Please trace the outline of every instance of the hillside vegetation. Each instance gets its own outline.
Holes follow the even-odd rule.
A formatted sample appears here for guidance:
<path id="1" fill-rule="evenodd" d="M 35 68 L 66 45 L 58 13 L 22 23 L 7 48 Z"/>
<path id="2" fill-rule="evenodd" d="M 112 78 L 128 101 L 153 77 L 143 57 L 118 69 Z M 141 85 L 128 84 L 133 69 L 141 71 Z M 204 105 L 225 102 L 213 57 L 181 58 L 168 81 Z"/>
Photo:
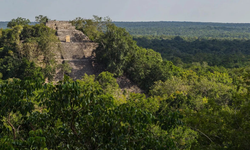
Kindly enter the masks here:
<path id="1" fill-rule="evenodd" d="M 79 30 L 88 35 L 91 40 L 97 42 L 99 45 L 95 52 L 97 64 L 102 66 L 103 72 L 98 75 L 86 75 L 80 80 L 74 81 L 65 75 L 63 80 L 56 83 L 49 82 L 45 83 L 45 79 L 53 79 L 54 74 L 53 70 L 57 67 L 54 63 L 53 51 L 57 42 L 55 31 L 45 26 L 43 20 L 47 20 L 47 16 L 39 16 L 37 25 L 25 25 L 21 23 L 10 28 L 0 30 L 0 70 L 1 74 L 0 87 L 0 149 L 180 149 L 184 150 L 195 149 L 249 149 L 250 118 L 249 87 L 250 70 L 247 66 L 248 62 L 248 53 L 246 41 L 200 40 L 185 40 L 181 37 L 169 38 L 132 37 L 124 28 L 120 28 L 113 24 L 109 18 L 101 18 L 96 16 L 92 19 L 77 18 L 71 22 Z M 121 89 L 117 83 L 116 77 L 125 76 L 138 85 L 145 93 L 132 93 Z M 226 64 L 222 62 L 232 57 Z M 240 50 L 235 50 L 236 46 Z"/>

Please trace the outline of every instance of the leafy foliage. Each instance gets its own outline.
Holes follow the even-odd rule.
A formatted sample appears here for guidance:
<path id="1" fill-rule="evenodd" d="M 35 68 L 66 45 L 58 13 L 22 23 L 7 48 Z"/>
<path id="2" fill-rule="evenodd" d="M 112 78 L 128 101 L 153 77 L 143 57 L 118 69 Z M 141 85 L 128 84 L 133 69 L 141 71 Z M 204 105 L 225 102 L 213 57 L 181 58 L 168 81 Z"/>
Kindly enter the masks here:
<path id="1" fill-rule="evenodd" d="M 107 25 L 111 23 L 111 19 L 108 17 L 104 17 L 106 18 L 99 17 L 94 15 L 93 18 L 94 19 L 84 19 L 80 17 L 78 17 L 70 22 L 76 27 L 76 29 L 81 31 L 85 34 L 90 38 L 90 40 L 94 41 L 98 41 L 101 37 L 103 35 L 103 31 Z"/>
<path id="2" fill-rule="evenodd" d="M 137 48 L 135 41 L 133 41 L 132 36 L 130 36 L 128 32 L 125 31 L 125 29 L 119 28 L 112 24 L 108 25 L 107 24 L 107 29 L 106 31 L 99 42 L 99 46 L 96 51 L 96 58 L 99 63 L 105 65 L 105 68 L 109 71 L 115 74 L 115 76 L 119 76 L 123 74 L 129 62 L 130 58 L 129 58 L 132 54 Z"/>
<path id="3" fill-rule="evenodd" d="M 36 22 L 39 22 L 41 24 L 46 24 L 46 21 L 47 23 L 50 19 L 46 16 L 40 15 L 35 17 Z"/>
<path id="4" fill-rule="evenodd" d="M 163 39 L 158 38 L 152 39 L 143 37 L 135 38 L 144 48 L 137 46 L 131 35 L 124 29 L 118 27 L 104 19 L 96 16 L 89 20 L 78 18 L 72 21 L 78 28 L 99 44 L 96 54 L 98 65 L 103 64 L 105 72 L 100 73 L 97 77 L 93 75 L 86 75 L 80 80 L 74 81 L 65 75 L 64 80 L 56 83 L 44 83 L 44 77 L 53 78 L 53 70 L 57 67 L 66 74 L 70 69 L 67 63 L 59 66 L 54 65 L 53 50 L 58 48 L 55 32 L 42 24 L 33 26 L 25 25 L 19 25 L 10 29 L 0 30 L 0 79 L 0 105 L 0 149 L 179 149 L 183 150 L 198 149 L 249 149 L 249 126 L 250 122 L 249 117 L 250 72 L 248 67 L 242 68 L 233 68 L 246 65 L 248 57 L 243 55 L 248 54 L 246 41 L 214 40 L 189 39 L 178 37 Z M 121 75 L 126 76 L 143 89 L 145 93 L 131 93 L 120 89 L 115 78 Z M 225 62 L 223 67 L 215 65 Z M 158 52 L 147 48 L 156 48 Z M 174 62 L 164 60 L 165 57 Z M 222 61 L 224 57 L 230 60 Z M 242 48 L 240 51 L 235 45 Z M 228 48 L 230 52 L 227 56 Z"/>
<path id="5" fill-rule="evenodd" d="M 249 54 L 250 54 L 248 49 L 249 45 L 249 40 L 242 40 L 236 39 L 238 40 L 216 39 L 195 39 L 193 40 L 189 38 L 184 39 L 183 37 L 178 37 L 167 39 L 169 38 L 153 37 L 154 38 L 146 37 L 135 37 L 134 40 L 136 40 L 139 46 L 146 48 L 154 49 L 156 51 L 162 54 L 163 59 L 171 60 L 175 65 L 185 66 L 194 62 L 198 62 L 200 63 L 207 62 L 211 66 L 222 66 L 228 68 L 236 68 L 243 67 L 249 65 Z"/>
<path id="6" fill-rule="evenodd" d="M 56 66 L 54 56 L 54 52 L 60 50 L 57 43 L 58 39 L 55 35 L 55 31 L 49 28 L 42 24 L 40 25 L 38 24 L 33 26 L 27 25 L 22 26 L 18 25 L 10 29 L 6 29 L 1 31 L 0 44 L 1 47 L 0 52 L 1 56 L 0 63 L 1 64 L 0 71 L 3 75 L 3 79 L 13 78 L 14 77 L 23 79 L 26 75 L 31 76 L 36 72 L 39 70 L 43 74 L 45 78 L 52 79 L 55 73 Z M 39 65 L 42 69 L 36 69 Z M 29 71 L 35 72 L 33 74 Z"/>
<path id="7" fill-rule="evenodd" d="M 132 57 L 130 64 L 126 72 L 127 72 L 128 76 L 141 87 L 146 90 L 149 90 L 149 86 L 150 88 L 154 83 L 155 82 L 160 80 L 164 81 L 170 78 L 174 75 L 178 76 L 180 69 L 172 64 L 172 62 L 167 61 L 163 61 L 159 53 L 156 52 L 152 50 L 148 50 L 141 48 L 140 47 Z"/>
<path id="8" fill-rule="evenodd" d="M 16 26 L 19 25 L 23 25 L 21 26 L 28 25 L 30 22 L 30 20 L 25 18 L 19 17 L 16 19 L 12 19 L 9 23 L 8 21 L 7 27 L 11 28 Z"/>
<path id="9" fill-rule="evenodd" d="M 142 88 L 148 90 L 150 86 L 154 85 L 154 82 L 160 80 L 164 81 L 169 78 L 173 75 L 178 75 L 180 69 L 172 64 L 172 63 L 167 61 L 163 61 L 159 53 L 152 50 L 148 50 L 138 47 L 135 42 L 125 29 L 116 27 L 113 23 L 106 26 L 107 28 L 102 37 L 99 41 L 99 46 L 96 51 L 96 56 L 98 64 L 103 64 L 105 68 L 116 76 L 120 76 L 125 74 Z M 154 75 L 157 74 L 157 76 Z"/>
<path id="10" fill-rule="evenodd" d="M 101 86 L 97 81 L 86 84 L 86 81 L 83 85 L 80 80 L 74 82 L 65 77 L 65 80 L 60 82 L 55 85 L 49 84 L 42 85 L 42 82 L 34 82 L 15 80 L 11 82 L 7 81 L 1 85 L 1 105 L 9 105 L 5 109 L 1 111 L 2 129 L 0 133 L 3 139 L 0 145 L 8 146 L 12 148 L 35 148 L 62 149 L 66 148 L 75 149 L 117 149 L 128 148 L 137 149 L 152 148 L 163 149 L 167 148 L 171 149 L 175 147 L 174 143 L 166 133 L 179 124 L 178 115 L 169 115 L 169 121 L 158 120 L 165 118 L 167 114 L 161 114 L 154 115 L 149 111 L 136 107 L 132 107 L 126 103 L 118 106 L 114 103 L 114 99 L 102 91 Z M 34 106 L 37 101 L 40 111 L 36 111 Z M 7 96 L 15 89 L 16 93 L 11 96 Z M 7 131 L 10 126 L 13 133 Z M 153 134 L 157 128 L 158 134 Z M 21 88 L 16 88 L 17 85 Z M 19 113 L 21 116 L 17 117 Z"/>

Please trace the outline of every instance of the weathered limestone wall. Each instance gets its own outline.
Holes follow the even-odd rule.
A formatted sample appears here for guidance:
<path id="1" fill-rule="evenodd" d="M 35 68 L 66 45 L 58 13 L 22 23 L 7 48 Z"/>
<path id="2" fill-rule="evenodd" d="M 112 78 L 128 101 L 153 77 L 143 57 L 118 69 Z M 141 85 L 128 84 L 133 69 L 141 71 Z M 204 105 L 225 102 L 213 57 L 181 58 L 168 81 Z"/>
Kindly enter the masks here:
<path id="1" fill-rule="evenodd" d="M 61 43 L 62 47 L 62 51 L 61 54 L 63 59 L 79 59 L 92 58 L 92 53 L 94 49 L 98 46 L 96 43 L 90 42 L 86 42 L 70 43 L 63 42 Z"/>
<path id="2" fill-rule="evenodd" d="M 74 30 L 75 28 L 70 22 L 66 21 L 49 21 L 46 23 L 46 27 L 47 25 L 48 27 L 53 29 L 56 30 L 65 29 Z"/>
<path id="3" fill-rule="evenodd" d="M 65 42 L 66 40 L 66 36 L 70 36 L 70 41 L 73 42 L 77 42 L 90 41 L 88 37 L 80 31 L 76 30 L 74 26 L 72 26 L 72 24 L 66 21 L 50 21 L 46 23 L 47 26 L 57 31 L 56 33 L 59 38 L 59 39 L 61 42 Z"/>
<path id="4" fill-rule="evenodd" d="M 94 74 L 93 62 L 92 57 L 93 59 L 93 50 L 97 49 L 98 44 L 91 41 L 90 41 L 88 37 L 80 31 L 76 30 L 74 26 L 72 26 L 70 22 L 64 21 L 50 21 L 45 24 L 49 27 L 56 30 L 56 34 L 61 42 L 61 51 L 55 53 L 58 64 L 62 64 L 66 60 L 72 69 L 71 71 L 72 72 L 68 75 L 75 80 L 77 79 L 81 79 L 84 75 L 85 73 L 89 75 Z M 57 74 L 55 78 L 56 81 L 64 79 L 63 78 L 63 74 L 61 70 L 57 70 Z M 66 39 L 66 37 L 71 39 Z"/>
<path id="5" fill-rule="evenodd" d="M 80 31 L 76 30 L 74 30 L 59 29 L 56 33 L 59 38 L 59 39 L 61 42 L 65 42 L 66 38 L 65 40 L 66 36 L 70 36 L 70 41 L 73 42 L 77 42 L 90 41 L 89 38 Z"/>
<path id="6" fill-rule="evenodd" d="M 64 62 L 62 61 L 67 61 L 67 62 L 71 67 L 72 69 L 70 74 L 66 74 L 69 75 L 72 79 L 76 80 L 77 79 L 81 79 L 84 75 L 85 73 L 89 75 L 95 74 L 94 68 L 92 63 L 94 62 L 90 59 L 84 59 L 80 60 L 82 59 L 76 60 L 78 59 L 71 60 L 67 60 L 61 59 L 56 61 L 61 64 Z M 58 81 L 63 79 L 63 72 L 61 70 L 57 70 L 57 74 L 55 78 L 55 81 Z"/>

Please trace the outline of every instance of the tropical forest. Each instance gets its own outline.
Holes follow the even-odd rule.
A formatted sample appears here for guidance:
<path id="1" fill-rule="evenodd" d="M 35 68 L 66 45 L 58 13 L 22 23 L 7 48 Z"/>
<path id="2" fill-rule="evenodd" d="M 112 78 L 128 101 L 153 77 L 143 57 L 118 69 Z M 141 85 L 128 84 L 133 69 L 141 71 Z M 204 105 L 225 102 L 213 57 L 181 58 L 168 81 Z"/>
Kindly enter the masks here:
<path id="1" fill-rule="evenodd" d="M 0 150 L 119 150 L 234 150 L 248 150 L 250 145 L 250 24 L 238 24 L 175 22 L 114 22 L 108 17 L 101 17 L 95 16 L 91 19 L 86 19 L 79 17 L 68 21 L 75 29 L 88 37 L 90 41 L 98 45 L 94 50 L 92 55 L 95 72 L 91 74 L 86 73 L 80 79 L 74 79 L 70 74 L 72 68 L 68 62 L 59 64 L 55 55 L 62 48 L 56 30 L 45 25 L 51 20 L 46 16 L 41 15 L 35 17 L 35 23 L 25 18 L 19 17 L 5 23 L 6 27 L 0 28 Z M 63 71 L 63 78 L 59 80 L 54 80 L 59 70 Z M 132 84 L 135 89 L 125 88 L 126 84 Z"/>

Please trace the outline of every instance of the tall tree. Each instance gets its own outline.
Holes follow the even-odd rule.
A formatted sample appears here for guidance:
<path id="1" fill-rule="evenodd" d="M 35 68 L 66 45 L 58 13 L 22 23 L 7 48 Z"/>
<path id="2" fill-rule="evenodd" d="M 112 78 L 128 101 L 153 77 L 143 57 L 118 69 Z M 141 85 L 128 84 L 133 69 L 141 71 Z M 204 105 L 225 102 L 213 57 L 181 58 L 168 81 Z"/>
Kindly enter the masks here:
<path id="1" fill-rule="evenodd" d="M 12 19 L 7 25 L 7 27 L 11 28 L 17 25 L 23 25 L 21 26 L 28 25 L 30 22 L 30 20 L 25 18 L 19 17 L 16 19 Z"/>
<path id="2" fill-rule="evenodd" d="M 50 20 L 47 16 L 40 15 L 35 17 L 36 22 L 39 22 L 40 24 L 44 24 Z"/>
<path id="3" fill-rule="evenodd" d="M 97 41 L 103 34 L 103 30 L 106 29 L 106 26 L 111 23 L 111 19 L 108 17 L 104 17 L 104 18 L 93 15 L 93 19 L 86 19 L 79 17 L 71 21 L 70 21 L 76 28 L 76 29 L 81 31 L 85 34 L 93 41 Z"/>
<path id="4" fill-rule="evenodd" d="M 108 26 L 107 24 L 106 30 L 102 37 L 98 42 L 100 43 L 99 46 L 96 51 L 97 61 L 98 59 L 99 63 L 104 64 L 108 71 L 112 72 L 113 73 L 117 76 L 121 76 L 126 68 L 126 67 L 133 52 L 135 52 L 138 47 L 132 37 L 125 29 L 117 27 L 113 24 L 109 24 Z"/>

